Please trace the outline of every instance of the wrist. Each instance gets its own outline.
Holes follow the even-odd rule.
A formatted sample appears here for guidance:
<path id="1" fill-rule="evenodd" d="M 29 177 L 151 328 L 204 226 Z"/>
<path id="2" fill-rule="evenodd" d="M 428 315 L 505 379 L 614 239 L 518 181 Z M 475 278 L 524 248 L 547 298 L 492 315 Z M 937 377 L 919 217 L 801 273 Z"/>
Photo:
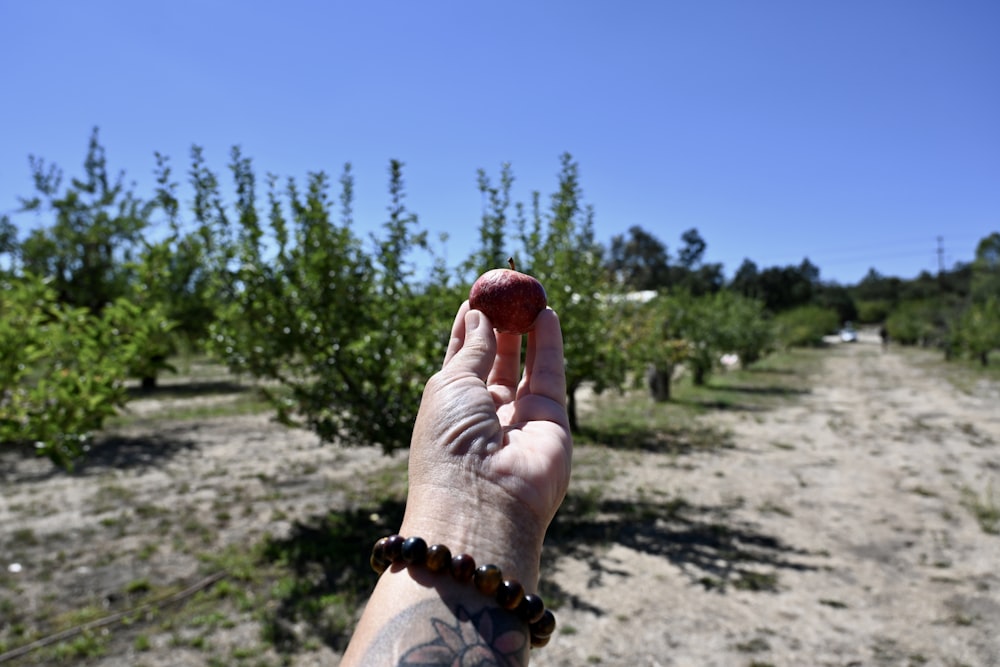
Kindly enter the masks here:
<path id="1" fill-rule="evenodd" d="M 538 586 L 542 545 L 546 526 L 538 526 L 539 522 L 523 509 L 477 498 L 466 489 L 449 493 L 446 502 L 437 501 L 427 497 L 434 495 L 412 487 L 400 531 L 401 536 L 421 536 L 430 544 L 442 544 L 448 547 L 454 555 L 464 553 L 473 557 L 478 565 L 493 564 L 500 568 L 506 578 L 519 580 L 529 592 L 536 591 Z"/>

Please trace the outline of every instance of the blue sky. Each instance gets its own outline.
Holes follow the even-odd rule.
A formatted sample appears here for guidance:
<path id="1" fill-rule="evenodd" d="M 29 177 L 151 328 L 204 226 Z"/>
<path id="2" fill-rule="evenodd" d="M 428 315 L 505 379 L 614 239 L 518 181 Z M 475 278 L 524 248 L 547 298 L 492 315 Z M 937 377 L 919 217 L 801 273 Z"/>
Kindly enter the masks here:
<path id="1" fill-rule="evenodd" d="M 177 0 L 169 2 L 0 0 L 0 213 L 11 213 L 32 189 L 27 157 L 33 154 L 79 175 L 91 128 L 98 125 L 111 169 L 124 171 L 140 192 L 153 187 L 154 150 L 170 156 L 177 176 L 186 172 L 191 144 L 203 145 L 210 166 L 225 175 L 230 146 L 239 144 L 259 172 L 300 178 L 322 169 L 335 177 L 351 161 L 356 180 L 355 219 L 360 230 L 375 229 L 385 220 L 387 167 L 390 159 L 403 160 L 409 207 L 431 233 L 448 232 L 447 258 L 458 263 L 475 246 L 482 203 L 475 184 L 478 167 L 496 177 L 503 162 L 513 164 L 515 199 L 527 202 L 535 189 L 546 196 L 555 189 L 560 154 L 569 151 L 579 164 L 585 201 L 594 206 L 599 241 L 639 224 L 676 251 L 682 231 L 695 226 L 707 242 L 706 261 L 722 262 L 729 276 L 747 256 L 761 267 L 799 263 L 805 256 L 819 266 L 822 279 L 854 284 L 871 268 L 906 278 L 937 267 L 940 236 L 946 265 L 972 259 L 977 241 L 1000 226 L 1000 3 L 993 0 L 693 1 L 332 1 Z M 38 224 L 36 216 L 13 216 L 20 225 Z"/>

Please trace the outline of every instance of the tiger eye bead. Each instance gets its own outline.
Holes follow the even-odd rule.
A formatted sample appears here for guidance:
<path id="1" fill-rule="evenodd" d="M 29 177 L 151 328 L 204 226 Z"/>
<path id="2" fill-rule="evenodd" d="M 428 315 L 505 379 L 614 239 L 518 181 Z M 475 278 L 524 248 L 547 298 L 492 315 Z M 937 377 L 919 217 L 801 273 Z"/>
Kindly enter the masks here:
<path id="1" fill-rule="evenodd" d="M 455 580 L 461 583 L 468 583 L 473 579 L 476 569 L 475 560 L 469 554 L 459 554 L 452 559 L 450 569 L 452 575 Z"/>
<path id="2" fill-rule="evenodd" d="M 500 569 L 494 565 L 489 564 L 483 565 L 476 569 L 474 577 L 474 583 L 477 589 L 486 596 L 494 596 L 502 581 L 502 574 Z"/>
<path id="3" fill-rule="evenodd" d="M 391 559 L 386 555 L 386 544 L 389 538 L 383 537 L 377 541 L 373 547 L 370 559 L 371 566 L 376 573 L 381 575 L 392 563 Z"/>
<path id="4" fill-rule="evenodd" d="M 386 538 L 385 549 L 386 558 L 392 563 L 396 563 L 402 561 L 402 547 L 405 540 L 401 535 L 393 535 Z"/>
<path id="5" fill-rule="evenodd" d="M 525 594 L 522 599 L 516 610 L 519 617 L 525 622 L 530 624 L 539 621 L 545 611 L 544 603 L 541 597 L 533 594 Z"/>
<path id="6" fill-rule="evenodd" d="M 529 628 L 533 642 L 535 638 L 549 638 L 553 633 L 556 626 L 556 619 L 551 611 L 546 609 L 539 620 L 530 624 Z"/>
<path id="7" fill-rule="evenodd" d="M 541 648 L 547 645 L 551 639 L 551 635 L 543 637 L 537 637 L 532 635 L 530 639 L 530 644 L 532 648 Z"/>
<path id="8" fill-rule="evenodd" d="M 518 608 L 523 599 L 525 594 L 523 585 L 516 580 L 503 580 L 499 586 L 496 593 L 496 601 L 502 608 L 513 611 Z"/>
<path id="9" fill-rule="evenodd" d="M 545 608 L 544 602 L 538 595 L 526 594 L 523 585 L 515 579 L 504 580 L 500 568 L 492 564 L 477 566 L 472 556 L 465 554 L 453 556 L 446 546 L 439 544 L 428 546 L 425 540 L 415 536 L 405 538 L 397 534 L 381 538 L 374 544 L 370 557 L 370 565 L 380 575 L 391 567 L 424 566 L 433 573 L 449 572 L 455 581 L 463 584 L 472 583 L 479 592 L 492 598 L 500 608 L 513 612 L 520 620 L 528 625 L 531 648 L 543 647 L 549 643 L 556 627 L 555 615 Z"/>
<path id="10" fill-rule="evenodd" d="M 410 537 L 404 541 L 401 550 L 402 559 L 408 564 L 417 565 L 421 565 L 425 563 L 428 548 L 425 540 L 419 537 Z"/>
<path id="11" fill-rule="evenodd" d="M 452 556 L 449 549 L 443 545 L 437 544 L 429 547 L 426 556 L 426 566 L 429 571 L 436 573 L 444 572 L 448 570 L 452 560 Z"/>

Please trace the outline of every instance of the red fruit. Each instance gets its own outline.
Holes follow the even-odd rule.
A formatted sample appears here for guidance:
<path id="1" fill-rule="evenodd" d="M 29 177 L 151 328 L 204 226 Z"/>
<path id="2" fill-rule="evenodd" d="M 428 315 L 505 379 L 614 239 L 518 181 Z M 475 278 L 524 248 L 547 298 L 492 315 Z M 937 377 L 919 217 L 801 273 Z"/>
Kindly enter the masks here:
<path id="1" fill-rule="evenodd" d="M 547 305 L 546 293 L 540 282 L 533 277 L 515 270 L 513 259 L 508 259 L 511 269 L 493 269 L 481 275 L 472 286 L 469 297 L 470 307 L 484 313 L 498 332 L 521 334 L 531 331 L 536 317 Z"/>

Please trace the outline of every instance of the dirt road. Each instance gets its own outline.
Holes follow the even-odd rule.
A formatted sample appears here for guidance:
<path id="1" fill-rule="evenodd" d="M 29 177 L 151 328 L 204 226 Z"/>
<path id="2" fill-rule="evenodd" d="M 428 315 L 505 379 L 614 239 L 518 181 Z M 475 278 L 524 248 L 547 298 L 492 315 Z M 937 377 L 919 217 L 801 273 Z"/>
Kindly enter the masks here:
<path id="1" fill-rule="evenodd" d="M 865 336 L 861 342 L 832 348 L 815 390 L 792 406 L 767 412 L 724 415 L 735 447 L 685 458 L 682 465 L 669 456 L 623 454 L 611 463 L 619 472 L 609 484 L 624 503 L 645 500 L 638 524 L 601 543 L 589 559 L 559 558 L 547 575 L 571 600 L 558 615 L 562 630 L 532 663 L 544 667 L 592 664 L 668 666 L 932 665 L 946 667 L 995 667 L 1000 665 L 1000 535 L 985 532 L 974 512 L 1000 508 L 1000 404 L 996 386 L 981 384 L 969 395 L 913 365 L 911 355 L 882 351 L 876 339 Z"/>

